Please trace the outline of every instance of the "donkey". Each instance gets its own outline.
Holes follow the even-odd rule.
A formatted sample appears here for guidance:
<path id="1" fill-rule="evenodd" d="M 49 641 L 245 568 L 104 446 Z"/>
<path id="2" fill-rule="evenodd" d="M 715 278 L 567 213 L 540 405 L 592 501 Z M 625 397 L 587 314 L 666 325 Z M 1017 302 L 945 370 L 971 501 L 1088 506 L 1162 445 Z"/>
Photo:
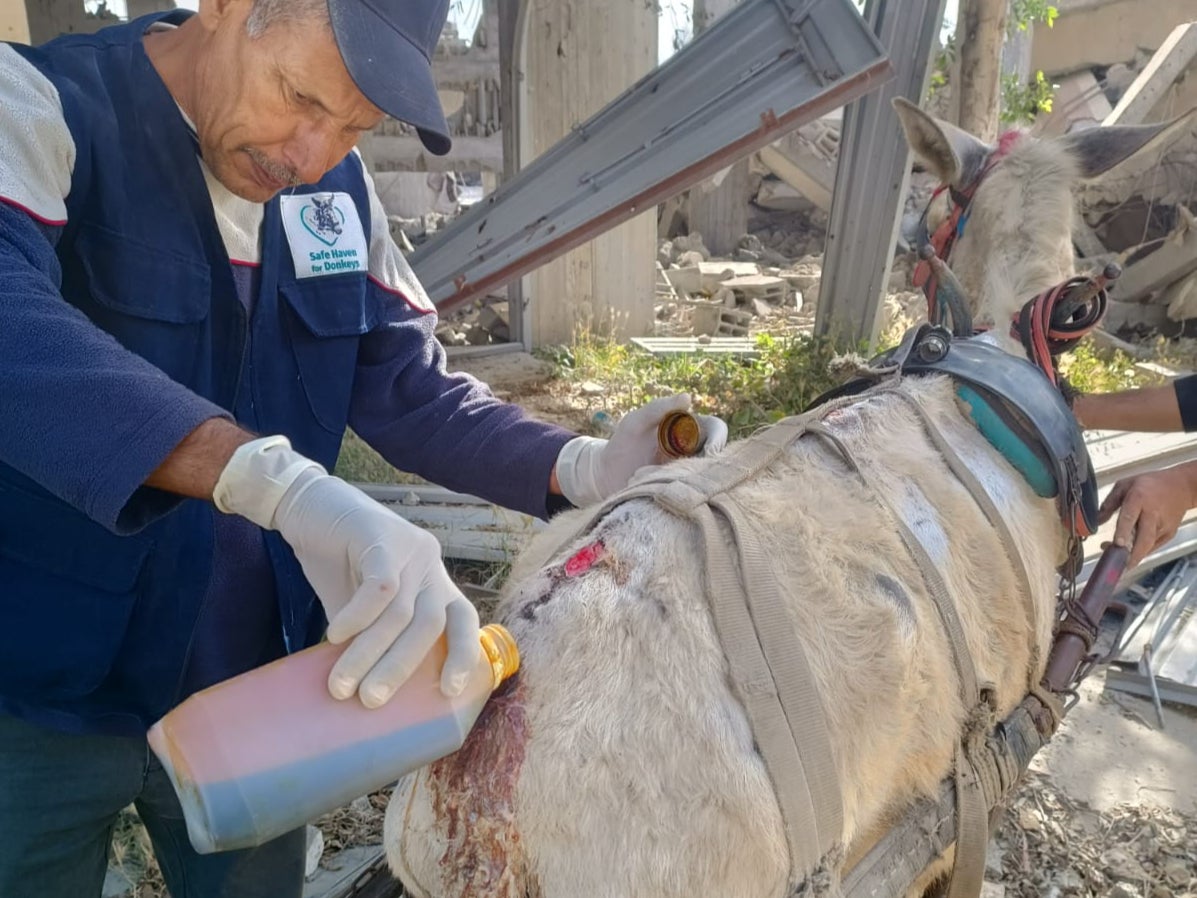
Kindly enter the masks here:
<path id="1" fill-rule="evenodd" d="M 963 414 L 950 377 L 908 377 L 836 405 L 820 418 L 821 433 L 800 435 L 730 491 L 742 536 L 758 545 L 751 582 L 771 584 L 784 608 L 783 625 L 809 669 L 808 692 L 818 697 L 839 798 L 833 820 L 821 819 L 823 861 L 797 864 L 786 832 L 787 819 L 747 708 L 753 697 L 738 687 L 708 599 L 704 558 L 715 544 L 689 520 L 647 497 L 614 505 L 577 536 L 584 510 L 558 516 L 519 557 L 496 613 L 521 646 L 522 672 L 492 699 L 462 750 L 401 780 L 388 806 L 384 838 L 389 864 L 411 895 L 423 898 L 572 898 L 576 896 L 777 898 L 856 855 L 918 797 L 932 795 L 951 770 L 971 710 L 959 687 L 962 676 L 924 568 L 899 531 L 906 527 L 942 578 L 975 670 L 998 719 L 1007 715 L 1041 676 L 1055 621 L 1057 573 L 1069 541 L 1060 517 Z M 1073 276 L 1071 186 L 1159 146 L 1193 121 L 1146 129 L 1101 129 L 1055 140 L 1007 135 L 996 149 L 900 100 L 894 105 L 913 153 L 951 190 L 928 213 L 932 230 L 954 197 L 971 196 L 967 224 L 950 257 L 976 322 L 992 326 L 987 339 L 1018 355 L 1023 347 L 1006 333 L 1011 317 L 1029 298 Z M 947 467 L 928 427 L 936 430 L 1012 525 L 1005 541 Z M 644 474 L 646 480 L 702 478 L 728 459 L 690 459 Z M 771 428 L 727 449 L 746 452 L 770 439 Z"/>

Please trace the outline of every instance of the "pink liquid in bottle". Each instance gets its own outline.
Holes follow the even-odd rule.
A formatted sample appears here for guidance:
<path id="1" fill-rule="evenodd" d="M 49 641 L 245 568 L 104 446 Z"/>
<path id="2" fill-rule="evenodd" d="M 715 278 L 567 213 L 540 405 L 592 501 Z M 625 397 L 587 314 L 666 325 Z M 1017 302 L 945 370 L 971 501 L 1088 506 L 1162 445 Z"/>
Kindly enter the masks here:
<path id="1" fill-rule="evenodd" d="M 400 776 L 458 750 L 494 688 L 518 668 L 518 654 L 508 631 L 490 624 L 481 631 L 483 651 L 463 693 L 451 699 L 439 691 L 440 673 L 447 651 L 442 637 L 388 704 L 369 710 L 355 697 L 340 702 L 327 693 L 328 675 L 344 647 L 322 644 L 221 683 L 190 697 L 151 728 L 147 740 L 168 774 L 180 799 L 191 843 L 200 854 L 256 846 L 396 780 Z"/>

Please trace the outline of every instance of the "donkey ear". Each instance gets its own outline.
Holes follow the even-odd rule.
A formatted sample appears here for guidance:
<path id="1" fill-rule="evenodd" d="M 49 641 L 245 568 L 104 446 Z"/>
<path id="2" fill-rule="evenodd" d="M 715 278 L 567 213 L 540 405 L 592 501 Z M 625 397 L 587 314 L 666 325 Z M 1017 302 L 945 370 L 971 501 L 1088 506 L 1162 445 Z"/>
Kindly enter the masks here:
<path id="1" fill-rule="evenodd" d="M 1096 178 L 1131 160 L 1146 161 L 1154 154 L 1162 154 L 1175 140 L 1197 129 L 1197 106 L 1183 115 L 1169 122 L 1138 126 L 1112 126 L 1091 128 L 1059 138 L 1078 163 L 1080 176 L 1084 179 Z"/>
<path id="2" fill-rule="evenodd" d="M 969 133 L 933 117 L 905 98 L 896 96 L 892 102 L 911 149 L 943 183 L 959 187 L 967 186 L 980 170 L 991 150 L 989 146 Z"/>

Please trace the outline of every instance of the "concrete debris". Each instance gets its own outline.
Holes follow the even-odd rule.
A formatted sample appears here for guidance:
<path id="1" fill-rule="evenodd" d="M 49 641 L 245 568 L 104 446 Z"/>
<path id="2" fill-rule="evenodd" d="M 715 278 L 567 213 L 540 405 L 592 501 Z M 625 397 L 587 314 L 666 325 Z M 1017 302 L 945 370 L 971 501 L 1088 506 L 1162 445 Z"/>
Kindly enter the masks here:
<path id="1" fill-rule="evenodd" d="M 664 276 L 667 282 L 681 295 L 700 293 L 704 290 L 703 273 L 699 264 L 675 267 L 664 272 Z"/>
<path id="2" fill-rule="evenodd" d="M 461 331 L 451 323 L 442 323 L 437 328 L 435 332 L 435 336 L 440 343 L 445 346 L 461 346 L 468 345 L 468 342 L 463 331 Z"/>
<path id="3" fill-rule="evenodd" d="M 716 290 L 712 298 L 715 303 L 720 304 L 726 308 L 735 308 L 737 304 L 737 300 L 736 293 L 729 287 L 725 283 Z"/>
<path id="4" fill-rule="evenodd" d="M 1167 317 L 1173 321 L 1182 321 L 1193 318 L 1197 318 L 1197 271 L 1174 283 L 1164 290 L 1161 296 L 1161 304 L 1165 304 Z"/>
<path id="5" fill-rule="evenodd" d="M 508 311 L 508 303 L 504 301 L 491 303 L 483 306 L 479 313 L 479 326 L 491 336 L 490 342 L 510 342 L 510 333 Z"/>
<path id="6" fill-rule="evenodd" d="M 414 248 L 407 234 L 402 225 L 402 219 L 397 216 L 388 216 L 388 225 L 391 236 L 405 256 L 409 255 L 414 252 Z"/>
<path id="7" fill-rule="evenodd" d="M 809 202 L 799 190 L 780 180 L 763 178 L 753 201 L 758 207 L 771 211 L 786 212 L 796 211 L 805 207 Z"/>
<path id="8" fill-rule="evenodd" d="M 752 312 L 726 306 L 719 302 L 709 301 L 694 301 L 689 304 L 691 311 L 690 317 L 692 333 L 698 335 L 707 335 L 744 336 L 748 335 L 754 316 Z"/>
<path id="9" fill-rule="evenodd" d="M 1154 155 L 1149 153 L 1097 180 L 1085 182 L 1078 192 L 1078 211 L 1073 232 L 1080 271 L 1098 271 L 1110 260 L 1119 261 L 1125 272 L 1109 291 L 1113 302 L 1105 322 L 1108 331 L 1126 336 L 1164 330 L 1175 335 L 1175 323 L 1197 319 L 1197 251 L 1192 234 L 1197 228 L 1191 209 L 1197 207 L 1197 184 L 1191 175 L 1197 166 L 1197 134 L 1189 133 Z M 1161 37 L 1160 49 L 1076 68 L 1053 78 L 1057 85 L 1051 114 L 1035 124 L 1038 135 L 1055 136 L 1099 126 L 1167 120 L 1197 101 L 1197 24 L 1180 25 Z M 917 218 L 925 204 L 925 186 L 915 183 L 903 220 L 902 237 L 909 247 L 916 235 Z"/>
<path id="10" fill-rule="evenodd" d="M 741 277 L 756 275 L 760 274 L 760 266 L 755 263 L 734 261 L 712 260 L 698 265 L 701 274 L 702 282 L 701 290 L 706 293 L 713 294 L 728 280 Z"/>
<path id="11" fill-rule="evenodd" d="M 711 258 L 711 254 L 705 245 L 701 234 L 697 232 L 692 232 L 686 236 L 674 238 L 673 244 L 678 253 L 693 252 L 700 254 L 703 262 Z"/>
<path id="12" fill-rule="evenodd" d="M 1150 120 L 1152 115 L 1171 88 L 1187 71 L 1197 55 L 1197 23 L 1190 22 L 1176 26 L 1129 86 L 1114 109 L 1104 119 L 1104 124 L 1138 124 Z"/>
<path id="13" fill-rule="evenodd" d="M 1060 79 L 1054 93 L 1051 112 L 1039 126 L 1041 135 L 1058 135 L 1100 126 L 1113 109 L 1111 102 L 1094 72 L 1087 69 Z"/>
<path id="14" fill-rule="evenodd" d="M 388 215 L 389 228 L 392 235 L 400 244 L 401 249 L 408 252 L 428 240 L 446 225 L 455 216 L 434 212 L 427 212 L 417 217 L 408 218 L 398 215 Z"/>
<path id="15" fill-rule="evenodd" d="M 436 337 L 442 345 L 455 347 L 466 346 L 482 346 L 507 343 L 511 341 L 509 306 L 505 296 L 489 296 L 484 299 L 456 312 L 441 321 L 435 332 Z"/>
<path id="16" fill-rule="evenodd" d="M 765 300 L 770 302 L 777 303 L 784 301 L 789 286 L 786 280 L 780 277 L 757 274 L 730 278 L 721 282 L 723 288 L 729 289 L 733 294 L 737 304 L 746 304 L 755 299 Z"/>
<path id="17" fill-rule="evenodd" d="M 750 301 L 750 305 L 753 312 L 758 318 L 769 318 L 777 311 L 776 307 L 766 302 L 753 297 Z"/>
<path id="18" fill-rule="evenodd" d="M 783 266 L 789 264 L 789 259 L 780 253 L 763 245 L 759 237 L 755 235 L 747 234 L 740 238 L 735 254 L 735 259 L 739 261 L 753 262 L 776 266 Z"/>
<path id="19" fill-rule="evenodd" d="M 1165 237 L 1133 248 L 1126 256 L 1123 273 L 1111 290 L 1111 297 L 1126 302 L 1155 297 L 1167 303 L 1168 287 L 1188 277 L 1197 267 L 1197 231 L 1192 214 L 1182 206 L 1177 208 L 1181 214 L 1178 226 Z M 1178 312 L 1184 308 L 1178 304 Z"/>

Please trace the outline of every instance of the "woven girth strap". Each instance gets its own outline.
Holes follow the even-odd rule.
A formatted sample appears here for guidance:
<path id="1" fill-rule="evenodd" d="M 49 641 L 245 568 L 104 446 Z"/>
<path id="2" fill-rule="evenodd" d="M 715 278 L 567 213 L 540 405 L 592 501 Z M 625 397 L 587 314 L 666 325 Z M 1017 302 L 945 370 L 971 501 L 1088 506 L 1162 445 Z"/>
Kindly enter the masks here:
<path id="1" fill-rule="evenodd" d="M 781 809 L 794 880 L 815 869 L 839 841 L 843 825 L 842 797 L 824 710 L 805 654 L 748 513 L 730 494 L 734 488 L 762 472 L 805 435 L 821 439 L 869 489 L 917 565 L 946 634 L 957 675 L 960 697 L 970 716 L 955 754 L 957 856 L 948 898 L 973 898 L 980 894 L 988 834 L 988 805 L 979 772 L 970 757 L 969 745 L 981 745 L 992 722 L 992 710 L 982 697 L 963 627 L 943 577 L 919 539 L 875 487 L 842 440 L 822 423 L 830 412 L 882 393 L 898 395 L 915 409 L 928 437 L 1000 534 L 1028 592 L 1030 581 L 1008 528 L 987 493 L 947 443 L 917 401 L 899 392 L 896 377 L 865 393 L 833 400 L 802 416 L 783 420 L 749 440 L 734 444 L 697 472 L 661 467 L 593 509 L 558 543 L 557 552 L 585 534 L 618 505 L 644 497 L 695 525 L 702 537 L 706 571 L 706 597 L 727 662 L 732 686 L 747 715 Z"/>
<path id="2" fill-rule="evenodd" d="M 845 463 L 866 485 L 884 510 L 919 569 L 939 617 L 950 646 L 957 675 L 958 689 L 963 706 L 969 710 L 965 731 L 955 750 L 954 772 L 956 793 L 956 853 L 948 896 L 952 898 L 975 898 L 981 893 L 988 836 L 988 808 L 980 775 L 969 755 L 969 745 L 992 725 L 992 716 L 981 696 L 975 669 L 962 624 L 943 577 L 920 540 L 874 486 L 839 437 L 827 430 L 821 422 L 812 422 L 807 429 L 808 433 L 818 435 L 835 447 Z M 922 422 L 929 434 L 935 430 L 930 418 L 921 414 Z M 935 431 L 943 448 L 953 452 Z M 892 395 L 903 395 L 895 390 L 891 390 Z"/>
<path id="3" fill-rule="evenodd" d="M 746 714 L 779 803 L 790 857 L 792 887 L 838 845 L 843 827 L 842 797 L 823 706 L 805 655 L 775 579 L 769 575 L 767 555 L 749 523 L 747 513 L 727 494 L 732 488 L 762 472 L 804 434 L 807 418 L 787 418 L 748 441 L 733 444 L 703 471 L 680 474 L 664 468 L 600 505 L 560 544 L 565 546 L 584 534 L 616 506 L 637 498 L 646 498 L 695 525 L 703 541 L 706 595 L 716 633 L 727 661 L 731 685 Z"/>
<path id="4" fill-rule="evenodd" d="M 1009 525 L 982 484 L 953 449 L 936 426 L 923 406 L 907 394 L 896 392 L 917 414 L 929 438 L 953 473 L 969 493 L 984 515 L 988 523 L 995 529 L 1012 566 L 1018 577 L 1026 616 L 1033 633 L 1035 629 L 1036 613 L 1031 581 L 1025 560 L 1017 545 Z M 1037 693 L 1038 687 L 1040 652 L 1037 641 L 1033 641 L 1027 675 L 1027 692 Z"/>

